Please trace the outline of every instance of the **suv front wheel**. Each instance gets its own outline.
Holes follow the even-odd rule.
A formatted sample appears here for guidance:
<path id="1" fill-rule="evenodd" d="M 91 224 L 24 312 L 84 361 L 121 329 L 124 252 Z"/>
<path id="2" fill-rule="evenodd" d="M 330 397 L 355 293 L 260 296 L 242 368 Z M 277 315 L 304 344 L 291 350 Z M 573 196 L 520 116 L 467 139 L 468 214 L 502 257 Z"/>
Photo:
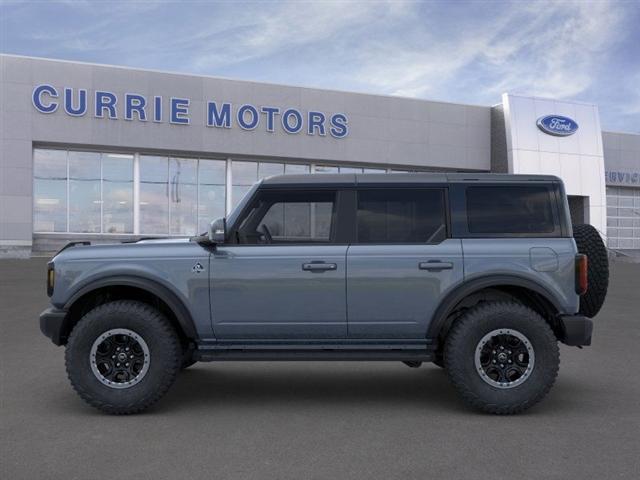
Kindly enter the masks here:
<path id="1" fill-rule="evenodd" d="M 161 312 L 149 305 L 137 301 L 123 300 L 106 303 L 96 307 L 83 316 L 72 330 L 66 349 L 65 356 L 67 372 L 72 385 L 81 398 L 94 407 L 111 414 L 128 414 L 140 412 L 153 404 L 162 397 L 173 383 L 182 365 L 183 353 L 178 337 L 173 327 Z"/>
<path id="2" fill-rule="evenodd" d="M 467 404 L 486 412 L 498 414 L 512 414 L 521 412 L 534 405 L 546 395 L 554 383 L 559 367 L 559 350 L 556 337 L 547 322 L 536 312 L 521 304 L 514 302 L 489 302 L 470 309 L 452 327 L 446 339 L 444 361 L 450 379 Z"/>

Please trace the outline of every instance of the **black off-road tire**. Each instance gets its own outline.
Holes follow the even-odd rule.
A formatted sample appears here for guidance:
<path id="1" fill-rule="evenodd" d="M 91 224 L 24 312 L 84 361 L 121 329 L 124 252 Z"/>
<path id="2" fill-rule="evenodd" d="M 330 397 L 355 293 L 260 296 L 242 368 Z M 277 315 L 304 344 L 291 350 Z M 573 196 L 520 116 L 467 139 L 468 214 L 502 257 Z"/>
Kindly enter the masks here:
<path id="1" fill-rule="evenodd" d="M 580 297 L 580 307 L 579 312 L 588 317 L 594 317 L 600 310 L 605 300 L 608 288 L 609 278 L 609 273 L 608 252 L 596 228 L 588 224 L 573 225 L 573 234 L 579 253 L 587 255 L 588 269 L 588 288 L 586 293 Z"/>
<path id="2" fill-rule="evenodd" d="M 177 334 L 172 326 L 162 313 L 151 306 L 137 301 L 123 300 L 103 304 L 86 313 L 72 330 L 66 347 L 65 360 L 68 377 L 73 387 L 82 399 L 92 406 L 108 414 L 131 414 L 140 412 L 150 407 L 164 395 L 173 383 L 181 367 L 183 351 Z M 126 388 L 115 389 L 101 382 L 92 370 L 90 359 L 92 346 L 97 339 L 106 332 L 114 329 L 127 329 L 134 332 L 145 341 L 149 351 L 149 360 L 148 369 L 139 382 Z"/>
<path id="3" fill-rule="evenodd" d="M 437 352 L 434 357 L 432 363 L 440 368 L 445 368 L 444 361 L 444 357 L 442 352 Z"/>
<path id="4" fill-rule="evenodd" d="M 514 414 L 524 411 L 538 402 L 548 393 L 555 381 L 559 367 L 559 350 L 557 340 L 552 330 L 543 318 L 534 311 L 523 305 L 515 302 L 489 302 L 470 309 L 455 322 L 446 339 L 444 359 L 445 367 L 451 382 L 468 405 L 485 412 L 496 414 Z M 475 365 L 475 355 L 480 341 L 488 334 L 498 329 L 508 329 L 519 332 L 529 340 L 535 355 L 533 366 L 529 375 L 523 382 L 510 388 L 499 388 L 491 385 L 482 378 Z"/>

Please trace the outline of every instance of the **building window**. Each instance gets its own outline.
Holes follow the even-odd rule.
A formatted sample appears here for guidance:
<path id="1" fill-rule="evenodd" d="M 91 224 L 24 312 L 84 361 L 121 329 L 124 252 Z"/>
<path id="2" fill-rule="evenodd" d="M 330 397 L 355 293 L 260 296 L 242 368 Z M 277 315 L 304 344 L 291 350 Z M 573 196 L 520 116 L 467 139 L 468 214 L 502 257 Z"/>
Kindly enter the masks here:
<path id="1" fill-rule="evenodd" d="M 198 202 L 198 231 L 201 233 L 206 232 L 210 223 L 214 220 L 225 216 L 226 194 L 226 161 L 216 160 L 200 160 L 198 172 L 199 185 Z"/>
<path id="2" fill-rule="evenodd" d="M 231 196 L 232 202 L 232 208 L 235 208 L 253 184 L 258 180 L 257 173 L 258 162 L 233 161 L 231 170 L 232 182 Z"/>
<path id="3" fill-rule="evenodd" d="M 141 154 L 109 153 L 35 148 L 34 153 L 34 207 L 33 211 L 34 233 L 118 234 L 188 236 L 205 232 L 212 221 L 228 214 L 227 207 L 229 202 L 234 209 L 256 181 L 269 176 L 286 174 L 335 173 L 369 173 L 384 172 L 385 169 L 330 166 L 313 166 L 303 163 L 291 163 L 184 158 Z M 315 220 L 309 223 L 309 234 L 314 238 L 327 228 L 330 215 L 320 203 L 308 208 L 299 205 L 292 204 L 273 208 L 272 217 L 282 216 L 282 230 L 278 236 L 304 237 L 307 233 L 289 231 L 287 219 L 310 214 Z"/>
<path id="4" fill-rule="evenodd" d="M 34 154 L 34 232 L 62 232 L 95 234 L 106 233 L 133 233 L 133 156 L 90 152 L 35 149 Z"/>
<path id="5" fill-rule="evenodd" d="M 286 164 L 285 167 L 285 174 L 309 174 L 310 172 L 310 165 L 290 164 Z"/>
<path id="6" fill-rule="evenodd" d="M 285 168 L 284 164 L 280 163 L 272 163 L 260 162 L 258 169 L 258 179 L 263 179 L 270 176 L 280 175 L 284 174 L 284 170 Z"/>
<path id="7" fill-rule="evenodd" d="M 194 235 L 196 231 L 197 207 L 197 171 L 198 161 L 194 159 L 170 158 L 169 163 L 170 195 L 170 208 L 169 212 L 170 218 L 170 235 Z"/>
<path id="8" fill-rule="evenodd" d="M 134 232 L 133 217 L 133 155 L 113 154 L 102 154 L 102 232 L 113 234 L 130 234 Z"/>
<path id="9" fill-rule="evenodd" d="M 76 233 L 101 233 L 101 228 L 101 157 L 99 153 L 89 152 L 78 152 L 72 151 L 68 153 L 69 173 L 69 231 Z"/>
<path id="10" fill-rule="evenodd" d="M 316 165 L 314 171 L 314 173 L 339 173 L 339 167 L 335 166 Z"/>
<path id="11" fill-rule="evenodd" d="M 67 232 L 67 152 L 60 150 L 48 150 L 36 149 L 34 155 L 34 231 L 41 232 Z"/>
<path id="12" fill-rule="evenodd" d="M 140 156 L 139 164 L 140 180 L 140 203 L 139 207 L 140 215 L 140 234 L 168 234 L 169 189 L 168 157 L 144 156 Z"/>

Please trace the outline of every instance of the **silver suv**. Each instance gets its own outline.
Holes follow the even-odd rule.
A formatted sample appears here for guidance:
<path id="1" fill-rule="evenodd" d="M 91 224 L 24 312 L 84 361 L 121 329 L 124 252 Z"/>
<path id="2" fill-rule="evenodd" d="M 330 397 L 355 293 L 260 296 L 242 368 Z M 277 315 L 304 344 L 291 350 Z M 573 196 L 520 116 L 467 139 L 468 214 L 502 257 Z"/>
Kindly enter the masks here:
<path id="1" fill-rule="evenodd" d="M 355 175 L 273 176 L 254 185 L 230 216 L 213 222 L 205 235 L 181 239 L 145 239 L 132 243 L 107 245 L 69 244 L 48 264 L 47 286 L 52 306 L 40 315 L 41 331 L 57 345 L 66 345 L 66 365 L 73 388 L 90 404 L 108 413 L 125 414 L 144 410 L 165 394 L 180 370 L 198 361 L 243 360 L 398 360 L 413 368 L 430 361 L 445 369 L 466 403 L 487 412 L 504 414 L 521 412 L 542 399 L 554 383 L 559 367 L 558 341 L 575 346 L 590 345 L 593 318 L 605 299 L 608 277 L 607 252 L 596 230 L 587 225 L 572 226 L 563 184 L 557 177 L 484 174 L 365 174 Z"/>

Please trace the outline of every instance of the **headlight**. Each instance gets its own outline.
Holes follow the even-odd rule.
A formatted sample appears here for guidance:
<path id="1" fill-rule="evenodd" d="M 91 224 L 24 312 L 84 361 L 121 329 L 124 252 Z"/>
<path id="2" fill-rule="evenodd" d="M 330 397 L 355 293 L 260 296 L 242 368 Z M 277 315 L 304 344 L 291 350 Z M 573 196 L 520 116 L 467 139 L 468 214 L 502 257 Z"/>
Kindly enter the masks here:
<path id="1" fill-rule="evenodd" d="M 55 281 L 55 270 L 54 265 L 51 261 L 47 266 L 47 294 L 50 298 L 51 297 L 53 293 Z"/>

